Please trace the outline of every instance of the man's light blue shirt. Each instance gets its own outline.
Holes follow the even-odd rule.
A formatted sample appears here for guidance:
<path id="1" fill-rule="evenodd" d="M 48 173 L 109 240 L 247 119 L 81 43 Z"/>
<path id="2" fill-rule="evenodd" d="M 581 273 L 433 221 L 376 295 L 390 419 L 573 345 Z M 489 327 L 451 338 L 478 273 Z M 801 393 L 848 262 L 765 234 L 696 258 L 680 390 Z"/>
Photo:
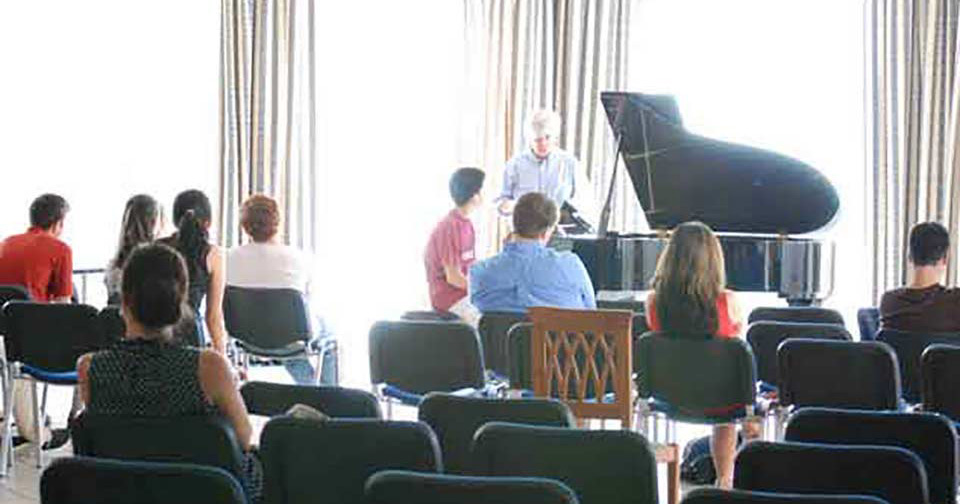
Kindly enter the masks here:
<path id="1" fill-rule="evenodd" d="M 559 252 L 535 242 L 514 242 L 507 244 L 502 252 L 496 256 L 476 263 L 470 268 L 469 285 L 471 302 L 480 312 L 499 311 L 525 313 L 530 306 L 543 306 L 582 309 L 596 309 L 596 304 L 593 286 L 586 269 L 578 256 L 570 252 Z"/>
<path id="2" fill-rule="evenodd" d="M 499 199 L 505 199 L 516 200 L 525 194 L 532 192 L 542 193 L 554 202 L 558 209 L 573 197 L 576 190 L 576 177 L 577 161 L 574 156 L 560 149 L 553 149 L 546 158 L 541 160 L 535 156 L 531 149 L 527 148 L 509 160 L 504 168 L 503 186 Z"/>

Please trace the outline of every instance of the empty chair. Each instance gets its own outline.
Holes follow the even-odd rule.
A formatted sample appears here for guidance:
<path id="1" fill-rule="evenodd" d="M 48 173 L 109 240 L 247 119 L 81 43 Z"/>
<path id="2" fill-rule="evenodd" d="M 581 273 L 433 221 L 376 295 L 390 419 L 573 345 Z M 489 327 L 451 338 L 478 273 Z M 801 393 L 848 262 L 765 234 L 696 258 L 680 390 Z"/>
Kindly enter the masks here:
<path id="1" fill-rule="evenodd" d="M 486 312 L 481 315 L 478 325 L 478 329 L 484 354 L 484 361 L 488 369 L 501 376 L 508 376 L 507 349 L 507 339 L 509 330 L 516 324 L 527 320 L 525 315 L 509 312 Z"/>
<path id="2" fill-rule="evenodd" d="M 957 383 L 960 383 L 960 347 L 937 344 L 928 347 L 924 352 L 921 359 L 922 383 L 922 404 L 923 410 L 944 414 L 956 422 L 960 422 L 960 396 L 957 392 Z"/>
<path id="3" fill-rule="evenodd" d="M 889 504 L 883 500 L 876 497 L 864 495 L 812 495 L 759 492 L 739 490 L 723 490 L 715 488 L 704 487 L 691 490 L 683 499 L 682 504 Z"/>
<path id="4" fill-rule="evenodd" d="M 933 344 L 944 344 L 960 346 L 960 333 L 922 333 L 910 332 L 887 329 L 882 329 L 877 333 L 876 340 L 888 344 L 896 354 L 899 365 L 903 398 L 909 403 L 914 404 L 921 402 L 922 386 L 921 363 L 921 356 L 926 348 Z"/>
<path id="5" fill-rule="evenodd" d="M 880 316 L 879 309 L 875 307 L 859 308 L 857 314 L 858 325 L 861 341 L 870 341 L 875 339 L 880 327 Z"/>
<path id="6" fill-rule="evenodd" d="M 398 469 L 422 472 L 438 472 L 443 469 L 436 439 L 429 427 L 420 422 L 397 422 L 362 419 L 339 419 L 319 421 L 277 416 L 266 424 L 261 437 L 261 455 L 264 466 L 264 502 L 268 504 L 350 504 L 363 502 L 364 485 L 368 477 L 381 470 Z"/>
<path id="7" fill-rule="evenodd" d="M 37 383 L 73 386 L 77 384 L 76 364 L 79 357 L 85 353 L 105 348 L 108 344 L 100 327 L 97 309 L 87 305 L 39 303 L 23 301 L 9 301 L 2 308 L 7 325 L 4 339 L 8 366 L 7 372 L 10 380 L 30 380 L 33 389 L 34 423 L 33 430 L 37 433 L 41 432 L 42 406 L 37 394 Z M 4 415 L 2 456 L 0 456 L 0 474 L 5 474 L 12 449 L 12 415 Z M 6 394 L 4 412 L 14 411 L 14 394 Z M 34 443 L 38 469 L 42 465 L 42 453 L 40 443 Z"/>
<path id="8" fill-rule="evenodd" d="M 335 363 L 336 359 L 327 359 L 328 353 L 335 357 L 338 350 L 334 338 L 314 338 L 309 310 L 303 294 L 296 289 L 276 288 L 250 288 L 227 286 L 224 293 L 223 306 L 225 327 L 232 338 L 236 340 L 239 347 L 247 354 L 283 361 L 316 357 L 315 379 L 318 384 L 323 371 L 322 366 L 327 362 Z M 334 368 L 334 384 L 339 381 Z"/>
<path id="9" fill-rule="evenodd" d="M 876 410 L 897 410 L 900 405 L 900 380 L 896 356 L 887 345 L 876 342 L 856 342 L 800 339 L 791 339 L 782 343 L 778 351 L 779 399 L 782 405 L 795 407 L 816 406 Z"/>
<path id="10" fill-rule="evenodd" d="M 844 325 L 844 321 L 842 316 L 838 311 L 826 308 L 810 306 L 795 306 L 793 307 L 760 307 L 753 309 L 749 315 L 748 320 L 750 324 L 760 321 L 800 322 L 833 324 Z"/>
<path id="11" fill-rule="evenodd" d="M 563 403 L 555 400 L 539 399 L 512 399 L 472 398 L 440 393 L 431 393 L 426 396 L 419 407 L 419 419 L 429 425 L 437 435 L 442 452 L 445 470 L 450 473 L 461 474 L 469 474 L 470 447 L 477 429 L 489 422 L 497 421 L 524 424 L 563 427 L 575 427 L 575 421 L 568 407 Z"/>
<path id="12" fill-rule="evenodd" d="M 570 488 L 558 481 L 542 478 L 514 477 L 488 477 L 429 474 L 404 471 L 383 471 L 370 476 L 366 485 L 366 504 L 458 504 L 462 503 L 481 504 L 577 504 L 576 496 Z"/>
<path id="13" fill-rule="evenodd" d="M 380 406 L 375 396 L 368 392 L 361 390 L 330 386 L 315 386 L 283 384 L 253 381 L 245 383 L 241 388 L 240 392 L 249 413 L 254 415 L 271 416 L 283 414 L 295 404 L 303 404 L 316 409 L 333 418 L 382 418 Z"/>
<path id="14" fill-rule="evenodd" d="M 232 427 L 228 421 L 217 416 L 174 417 L 170 418 L 96 415 L 81 412 L 70 425 L 73 450 L 76 455 L 103 458 L 159 462 L 189 463 L 222 468 L 240 479 L 243 473 L 243 454 Z"/>
<path id="15" fill-rule="evenodd" d="M 657 502 L 656 465 L 651 447 L 645 438 L 636 432 L 624 430 L 589 430 L 523 425 L 494 422 L 484 425 L 477 433 L 472 452 L 476 474 L 488 476 L 516 476 L 549 478 L 563 482 L 573 490 L 582 504 L 652 504 Z"/>
<path id="16" fill-rule="evenodd" d="M 446 392 L 461 391 L 467 388 L 469 393 L 485 387 L 484 366 L 480 344 L 476 331 L 468 325 L 452 322 L 394 321 L 382 321 L 374 324 L 369 335 L 369 353 L 371 382 L 376 386 L 381 386 L 380 392 L 387 398 L 392 398 L 410 405 L 418 405 L 424 394 L 434 391 Z M 388 402 L 388 417 L 390 414 L 390 402 Z"/>
<path id="17" fill-rule="evenodd" d="M 854 445 L 885 445 L 901 447 L 914 453 L 922 460 L 925 466 L 931 503 L 946 504 L 955 504 L 957 493 L 957 435 L 952 422 L 940 415 L 929 413 L 911 413 L 840 410 L 820 408 L 805 408 L 792 415 L 787 426 L 785 437 L 787 441 L 814 443 Z"/>
<path id="18" fill-rule="evenodd" d="M 745 338 L 750 345 L 756 360 L 757 376 L 763 390 L 775 390 L 778 378 L 777 365 L 777 349 L 783 341 L 793 338 L 837 340 L 842 341 L 852 341 L 852 337 L 842 325 L 817 323 L 764 321 L 759 321 L 749 325 Z"/>
<path id="19" fill-rule="evenodd" d="M 99 504 L 157 504 L 198 502 L 232 504 L 247 504 L 242 488 L 235 478 L 220 468 L 190 464 L 136 462 L 80 457 L 56 459 L 44 470 L 40 480 L 40 494 L 42 504 L 87 504 L 95 502 Z"/>
<path id="20" fill-rule="evenodd" d="M 774 443 L 757 441 L 745 445 L 737 454 L 733 487 L 743 490 L 785 493 L 820 494 L 855 494 L 875 496 L 892 504 L 914 504 L 930 502 L 923 462 L 912 451 L 892 446 L 860 446 L 795 443 Z"/>

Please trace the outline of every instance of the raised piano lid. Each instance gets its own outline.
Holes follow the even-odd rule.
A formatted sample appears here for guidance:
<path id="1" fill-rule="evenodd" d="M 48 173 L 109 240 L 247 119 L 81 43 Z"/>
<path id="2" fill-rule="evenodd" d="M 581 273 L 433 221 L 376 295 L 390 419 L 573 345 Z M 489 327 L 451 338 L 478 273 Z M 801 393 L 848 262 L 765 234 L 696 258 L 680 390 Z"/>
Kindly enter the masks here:
<path id="1" fill-rule="evenodd" d="M 828 179 L 811 166 L 792 158 L 762 149 L 710 139 L 689 133 L 683 128 L 676 103 L 672 96 L 617 92 L 605 92 L 600 96 L 614 133 L 622 132 L 623 159 L 651 229 L 670 229 L 685 221 L 700 220 L 718 232 L 797 234 L 812 232 L 831 224 L 840 205 L 836 191 Z"/>

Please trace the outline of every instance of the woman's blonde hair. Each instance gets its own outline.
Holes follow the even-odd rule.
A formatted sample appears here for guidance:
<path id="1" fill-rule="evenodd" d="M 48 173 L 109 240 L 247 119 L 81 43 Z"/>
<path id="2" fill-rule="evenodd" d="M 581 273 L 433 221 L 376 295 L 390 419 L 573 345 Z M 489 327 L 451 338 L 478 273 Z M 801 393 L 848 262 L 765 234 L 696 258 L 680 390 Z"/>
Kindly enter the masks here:
<path id="1" fill-rule="evenodd" d="M 662 329 L 683 334 L 715 334 L 719 327 L 717 301 L 725 290 L 725 268 L 723 254 L 719 241 L 709 227 L 699 222 L 687 222 L 676 227 L 665 249 L 660 255 L 653 283 L 655 294 L 655 310 Z"/>

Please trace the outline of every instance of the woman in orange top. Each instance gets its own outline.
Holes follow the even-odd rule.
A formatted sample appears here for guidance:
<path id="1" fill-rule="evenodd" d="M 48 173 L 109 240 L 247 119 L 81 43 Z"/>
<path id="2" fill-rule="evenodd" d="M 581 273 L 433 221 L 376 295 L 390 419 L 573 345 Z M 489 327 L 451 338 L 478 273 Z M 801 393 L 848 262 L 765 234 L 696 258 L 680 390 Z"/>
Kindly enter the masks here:
<path id="1" fill-rule="evenodd" d="M 653 283 L 654 291 L 648 296 L 645 307 L 647 322 L 651 330 L 665 330 L 682 334 L 711 334 L 718 338 L 734 338 L 739 336 L 743 325 L 734 293 L 725 288 L 725 270 L 723 254 L 718 240 L 709 227 L 699 222 L 687 222 L 676 227 L 665 250 L 660 255 Z M 732 488 L 733 466 L 736 447 L 736 429 L 734 424 L 714 425 L 711 441 L 711 449 L 717 476 L 717 485 L 724 488 Z"/>

